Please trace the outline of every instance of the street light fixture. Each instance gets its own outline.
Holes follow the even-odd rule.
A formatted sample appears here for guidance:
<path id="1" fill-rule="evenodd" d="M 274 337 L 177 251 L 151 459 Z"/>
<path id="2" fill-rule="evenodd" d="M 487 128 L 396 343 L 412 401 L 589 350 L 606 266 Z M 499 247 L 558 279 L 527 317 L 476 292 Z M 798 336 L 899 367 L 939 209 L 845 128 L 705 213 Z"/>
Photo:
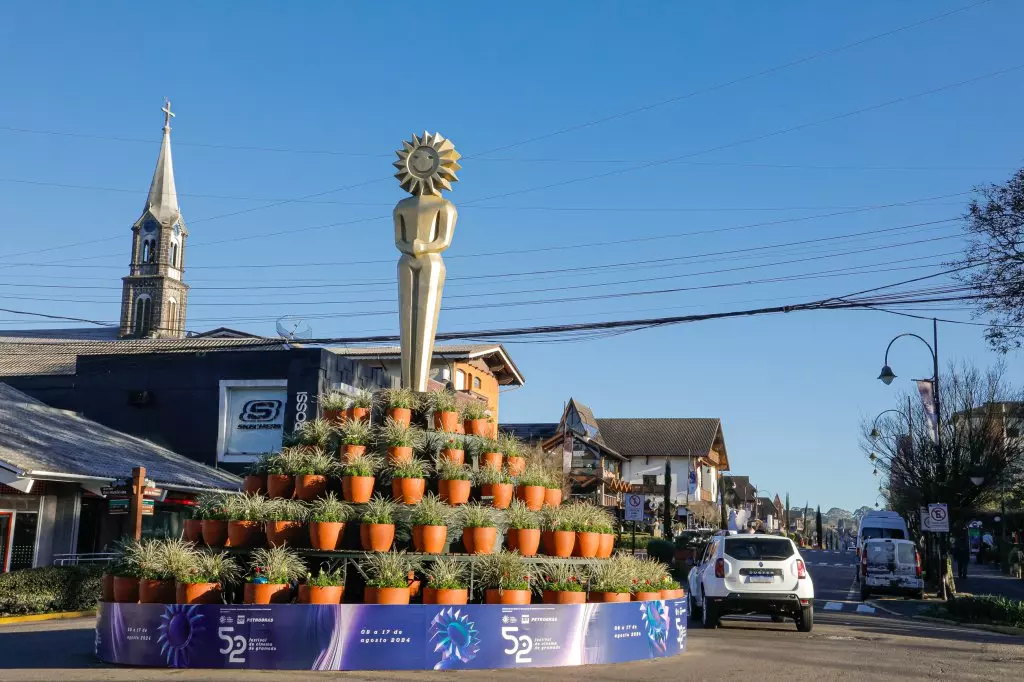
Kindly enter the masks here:
<path id="1" fill-rule="evenodd" d="M 882 369 L 878 378 L 880 380 L 886 385 L 890 385 L 896 377 L 896 375 L 888 364 L 885 364 Z"/>

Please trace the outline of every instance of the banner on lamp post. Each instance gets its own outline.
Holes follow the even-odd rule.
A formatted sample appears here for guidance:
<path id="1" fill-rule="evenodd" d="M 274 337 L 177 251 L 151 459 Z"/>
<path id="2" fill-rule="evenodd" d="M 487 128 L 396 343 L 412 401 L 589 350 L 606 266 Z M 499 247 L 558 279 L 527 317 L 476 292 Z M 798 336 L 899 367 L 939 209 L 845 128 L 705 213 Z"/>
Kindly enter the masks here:
<path id="1" fill-rule="evenodd" d="M 938 442 L 938 434 L 937 415 L 935 411 L 934 392 L 934 384 L 932 380 L 916 380 L 919 393 L 927 420 L 928 430 L 929 436 L 934 444 Z"/>

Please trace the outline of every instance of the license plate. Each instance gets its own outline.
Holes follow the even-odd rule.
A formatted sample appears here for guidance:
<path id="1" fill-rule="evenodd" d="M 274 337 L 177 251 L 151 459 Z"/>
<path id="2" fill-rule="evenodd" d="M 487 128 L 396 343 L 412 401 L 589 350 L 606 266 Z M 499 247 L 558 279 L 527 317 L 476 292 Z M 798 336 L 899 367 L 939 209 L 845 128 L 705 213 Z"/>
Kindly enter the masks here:
<path id="1" fill-rule="evenodd" d="M 753 583 L 772 583 L 774 580 L 774 578 L 770 576 L 758 576 L 749 576 L 748 582 Z"/>

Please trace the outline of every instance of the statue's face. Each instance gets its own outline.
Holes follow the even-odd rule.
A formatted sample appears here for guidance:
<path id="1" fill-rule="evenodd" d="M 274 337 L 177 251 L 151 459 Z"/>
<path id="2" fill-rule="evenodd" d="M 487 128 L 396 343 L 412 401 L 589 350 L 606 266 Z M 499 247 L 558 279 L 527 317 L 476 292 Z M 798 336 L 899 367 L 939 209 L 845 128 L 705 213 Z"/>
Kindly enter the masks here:
<path id="1" fill-rule="evenodd" d="M 410 171 L 416 176 L 425 178 L 430 176 L 436 171 L 440 164 L 440 160 L 437 151 L 430 147 L 422 146 L 412 152 L 409 157 L 408 166 Z"/>

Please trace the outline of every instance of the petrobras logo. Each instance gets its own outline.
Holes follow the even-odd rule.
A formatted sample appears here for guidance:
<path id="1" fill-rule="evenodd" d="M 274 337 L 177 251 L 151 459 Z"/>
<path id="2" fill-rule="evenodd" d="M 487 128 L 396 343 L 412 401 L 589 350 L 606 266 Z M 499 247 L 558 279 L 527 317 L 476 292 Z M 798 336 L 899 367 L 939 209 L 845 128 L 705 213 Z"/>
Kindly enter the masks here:
<path id="1" fill-rule="evenodd" d="M 283 428 L 280 419 L 284 404 L 282 400 L 268 399 L 249 400 L 243 405 L 238 418 L 239 422 L 237 428 L 245 430 L 257 430 L 266 429 L 279 430 Z"/>

